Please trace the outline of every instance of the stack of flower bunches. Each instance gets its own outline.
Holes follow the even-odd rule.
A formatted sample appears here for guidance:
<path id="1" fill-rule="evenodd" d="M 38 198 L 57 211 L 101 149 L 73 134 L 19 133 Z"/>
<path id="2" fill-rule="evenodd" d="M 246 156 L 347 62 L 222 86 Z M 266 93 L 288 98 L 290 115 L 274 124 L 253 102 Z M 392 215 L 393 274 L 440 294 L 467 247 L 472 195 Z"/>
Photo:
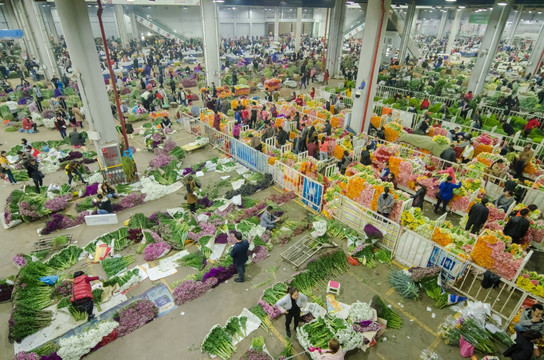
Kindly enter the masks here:
<path id="1" fill-rule="evenodd" d="M 39 262 L 30 262 L 20 270 L 16 280 L 12 298 L 14 305 L 9 323 L 9 340 L 20 342 L 26 337 L 48 326 L 52 320 L 52 313 L 49 311 L 42 311 L 51 304 L 51 295 L 54 288 L 43 283 L 39 279 L 40 277 L 52 275 L 55 270 Z"/>

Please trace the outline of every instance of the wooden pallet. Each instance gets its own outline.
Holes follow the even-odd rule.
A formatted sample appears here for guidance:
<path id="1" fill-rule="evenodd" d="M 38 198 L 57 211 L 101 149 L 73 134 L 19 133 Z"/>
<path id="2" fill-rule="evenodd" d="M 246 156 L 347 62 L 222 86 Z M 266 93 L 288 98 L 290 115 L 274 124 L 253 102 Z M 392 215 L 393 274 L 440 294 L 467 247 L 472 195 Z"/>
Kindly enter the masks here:
<path id="1" fill-rule="evenodd" d="M 39 239 L 34 243 L 33 250 L 35 252 L 39 251 L 52 249 L 52 240 L 61 235 L 58 235 L 58 236 L 40 239 Z M 63 248 L 68 246 L 73 243 L 72 242 L 72 234 L 66 234 L 68 240 L 66 244 L 59 248 Z"/>
<path id="2" fill-rule="evenodd" d="M 281 254 L 282 259 L 293 266 L 296 270 L 314 255 L 322 249 L 324 248 L 337 247 L 335 243 L 330 244 L 326 244 L 318 242 L 310 236 L 306 235 L 300 239 Z M 316 245 L 311 246 L 313 242 Z"/>

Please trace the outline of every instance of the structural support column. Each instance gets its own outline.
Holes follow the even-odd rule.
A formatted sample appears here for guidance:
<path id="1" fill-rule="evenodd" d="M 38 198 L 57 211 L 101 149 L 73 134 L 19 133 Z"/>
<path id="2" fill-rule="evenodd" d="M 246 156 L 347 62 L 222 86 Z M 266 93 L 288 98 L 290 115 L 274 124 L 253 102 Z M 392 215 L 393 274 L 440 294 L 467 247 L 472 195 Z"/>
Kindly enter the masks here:
<path id="1" fill-rule="evenodd" d="M 274 37 L 276 40 L 279 39 L 279 26 L 280 12 L 280 8 L 278 7 L 275 8 L 274 28 Z"/>
<path id="2" fill-rule="evenodd" d="M 507 43 L 507 45 L 512 45 L 513 42 L 515 37 L 515 34 L 519 25 L 522 15 L 524 6 L 523 5 L 519 5 L 513 22 L 509 39 Z"/>
<path id="3" fill-rule="evenodd" d="M 131 24 L 132 38 L 133 39 L 137 41 L 139 40 L 140 33 L 138 30 L 138 23 L 136 19 L 136 14 L 135 14 L 133 6 L 128 6 L 128 12 Z"/>
<path id="4" fill-rule="evenodd" d="M 477 59 L 468 84 L 468 91 L 472 91 L 475 96 L 479 94 L 483 91 L 483 87 L 494 57 L 512 6 L 513 0 L 507 0 L 507 4 L 505 6 L 501 6 L 495 3 L 488 22 L 485 33 L 480 45 Z"/>
<path id="5" fill-rule="evenodd" d="M 343 41 L 343 31 L 345 19 L 346 4 L 346 0 L 336 0 L 334 8 L 332 10 L 330 21 L 329 33 L 327 43 L 327 47 L 326 68 L 328 69 L 331 76 L 335 76 L 339 74 L 341 60 Z"/>
<path id="6" fill-rule="evenodd" d="M 55 0 L 58 13 L 71 59 L 73 69 L 78 81 L 78 85 L 85 111 L 87 120 L 90 126 L 89 138 L 93 139 L 97 148 L 97 153 L 101 154 L 102 145 L 118 143 L 118 137 L 104 80 L 98 56 L 85 0 Z"/>
<path id="7" fill-rule="evenodd" d="M 22 0 L 14 2 L 15 10 L 18 14 L 20 20 L 26 30 L 24 36 L 29 38 L 31 44 L 32 43 L 36 50 L 35 54 L 39 57 L 40 65 L 46 78 L 50 79 L 54 74 L 58 72 L 58 69 L 49 38 L 42 16 L 39 15 L 36 7 L 36 3 L 32 0 Z"/>
<path id="8" fill-rule="evenodd" d="M 300 46 L 301 40 L 301 35 L 303 30 L 302 27 L 302 8 L 300 7 L 298 8 L 297 9 L 297 16 L 295 32 L 295 50 L 297 53 L 300 49 L 301 45 Z"/>
<path id="9" fill-rule="evenodd" d="M 454 43 L 460 28 L 460 24 L 461 18 L 463 14 L 463 9 L 457 9 L 456 11 L 454 20 L 451 26 L 448 38 L 448 40 L 446 48 L 446 54 L 450 55 L 454 48 Z"/>
<path id="10" fill-rule="evenodd" d="M 47 25 L 49 33 L 55 43 L 59 42 L 59 37 L 55 24 L 52 14 L 51 4 L 45 4 L 45 6 L 41 6 L 43 13 L 44 17 L 44 21 Z"/>
<path id="11" fill-rule="evenodd" d="M 118 31 L 120 39 L 121 39 L 121 47 L 124 48 L 126 47 L 129 41 L 124 18 L 123 7 L 122 5 L 114 5 L 114 13 Z"/>
<path id="12" fill-rule="evenodd" d="M 374 98 L 376 91 L 379 68 L 382 56 L 384 38 L 388 21 L 388 15 L 387 10 L 390 6 L 390 0 L 369 0 L 367 7 L 366 16 L 361 47 L 365 51 L 361 51 L 358 68 L 356 87 L 354 100 L 350 127 L 358 133 L 367 130 L 370 123 L 370 118 L 373 111 Z"/>
<path id="13" fill-rule="evenodd" d="M 443 37 L 446 23 L 447 22 L 448 14 L 448 10 L 446 10 L 442 12 L 441 19 L 438 30 L 437 38 L 440 39 Z"/>
<path id="14" fill-rule="evenodd" d="M 528 64 L 526 68 L 526 74 L 536 75 L 535 73 L 540 64 L 544 61 L 544 24 L 540 30 L 537 39 L 534 44 L 532 52 L 528 60 Z"/>
<path id="15" fill-rule="evenodd" d="M 219 26 L 219 20 L 217 7 L 215 2 L 211 0 L 201 0 L 201 18 L 207 20 L 202 22 L 203 24 L 203 44 L 207 85 L 210 86 L 213 81 L 216 86 L 220 86 L 221 82 L 220 68 L 219 47 L 220 47 L 218 30 Z"/>
<path id="16" fill-rule="evenodd" d="M 416 6 L 415 1 L 409 1 L 407 12 L 404 23 L 403 33 L 401 37 L 401 41 L 399 49 L 399 61 L 401 65 L 404 64 L 407 52 L 408 44 L 411 34 L 412 26 L 414 22 L 414 18 L 416 10 Z"/>
<path id="17" fill-rule="evenodd" d="M 415 11 L 411 28 L 411 31 L 412 35 L 416 35 L 418 31 L 417 26 L 417 22 L 419 15 L 419 9 L 417 8 L 416 7 Z"/>
<path id="18" fill-rule="evenodd" d="M 3 13 L 7 23 L 9 29 L 22 29 L 22 26 L 19 25 L 14 11 L 12 6 L 11 1 L 7 1 L 2 8 Z M 20 45 L 21 49 L 25 50 L 26 47 L 28 53 L 30 51 L 24 38 L 23 36 L 23 39 L 17 39 L 16 42 Z"/>

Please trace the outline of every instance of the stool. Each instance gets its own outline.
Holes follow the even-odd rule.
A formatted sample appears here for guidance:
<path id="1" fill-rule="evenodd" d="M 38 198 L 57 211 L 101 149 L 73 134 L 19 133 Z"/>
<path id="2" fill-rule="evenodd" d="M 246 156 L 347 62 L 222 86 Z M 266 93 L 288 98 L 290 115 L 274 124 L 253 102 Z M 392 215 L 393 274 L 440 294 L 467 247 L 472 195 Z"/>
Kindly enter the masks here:
<path id="1" fill-rule="evenodd" d="M 327 292 L 330 293 L 334 294 L 339 295 L 340 289 L 341 286 L 339 282 L 335 281 L 329 281 L 328 284 L 327 288 Z"/>

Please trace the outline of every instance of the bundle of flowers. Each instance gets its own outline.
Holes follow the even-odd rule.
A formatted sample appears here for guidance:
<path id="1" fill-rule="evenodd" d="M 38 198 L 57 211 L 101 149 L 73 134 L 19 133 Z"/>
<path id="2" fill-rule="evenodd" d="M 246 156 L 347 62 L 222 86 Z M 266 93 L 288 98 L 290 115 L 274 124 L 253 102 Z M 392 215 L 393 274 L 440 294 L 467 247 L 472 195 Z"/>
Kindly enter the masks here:
<path id="1" fill-rule="evenodd" d="M 206 282 L 209 278 L 214 278 L 217 280 L 213 286 L 214 287 L 220 284 L 233 277 L 237 272 L 236 267 L 232 264 L 226 268 L 222 266 L 211 268 L 208 272 L 204 274 L 202 278 L 202 282 Z"/>
<path id="2" fill-rule="evenodd" d="M 148 261 L 152 261 L 160 258 L 164 256 L 170 251 L 172 247 L 166 242 L 162 241 L 164 242 L 159 242 L 148 244 L 145 248 L 143 252 L 144 260 Z"/>
<path id="3" fill-rule="evenodd" d="M 158 314 L 158 308 L 155 303 L 149 300 L 137 300 L 118 311 L 118 319 L 119 325 L 116 330 L 117 330 L 118 336 L 124 336 L 143 326 L 154 319 Z"/>
<path id="4" fill-rule="evenodd" d="M 163 167 L 167 165 L 171 162 L 173 158 L 171 156 L 164 154 L 159 154 L 149 162 L 149 166 L 153 169 L 157 169 Z"/>
<path id="5" fill-rule="evenodd" d="M 404 131 L 401 124 L 400 124 L 396 122 L 391 122 L 385 125 L 384 126 L 384 131 L 386 140 L 390 142 L 395 142 L 398 138 Z"/>
<path id="6" fill-rule="evenodd" d="M 63 196 L 59 196 L 52 199 L 50 199 L 45 202 L 44 207 L 52 212 L 52 213 L 57 212 L 63 210 L 68 207 L 68 202 L 72 199 L 72 195 L 71 194 L 67 194 Z"/>
<path id="7" fill-rule="evenodd" d="M 492 204 L 488 203 L 487 206 L 489 210 L 488 221 L 489 222 L 500 220 L 504 219 L 506 214 L 505 213 L 502 209 L 499 209 Z"/>
<path id="8" fill-rule="evenodd" d="M 51 221 L 47 222 L 45 227 L 40 230 L 40 235 L 46 235 L 58 230 L 62 230 L 70 228 L 81 224 L 85 221 L 85 217 L 88 213 L 87 210 L 79 213 L 76 217 L 67 216 L 62 214 L 56 213 L 51 215 Z"/>
<path id="9" fill-rule="evenodd" d="M 199 297 L 209 291 L 212 287 L 216 285 L 218 279 L 214 277 L 209 277 L 205 282 L 192 280 L 185 280 L 174 289 L 173 294 L 174 299 L 176 305 L 181 305 L 186 302 L 190 301 Z"/>
<path id="10" fill-rule="evenodd" d="M 146 199 L 146 194 L 144 193 L 139 193 L 133 192 L 122 198 L 119 202 L 122 208 L 122 209 L 126 209 L 138 206 L 143 204 L 144 203 L 144 199 Z"/>
<path id="11" fill-rule="evenodd" d="M 408 186 L 408 183 L 411 175 L 414 169 L 413 164 L 409 161 L 402 161 L 399 166 L 399 172 L 397 177 L 398 179 L 398 184 L 402 186 Z"/>
<path id="12" fill-rule="evenodd" d="M 479 236 L 477 241 L 472 250 L 471 255 L 476 264 L 493 271 L 508 280 L 513 280 L 514 276 L 521 265 L 526 254 L 520 246 L 516 244 L 512 244 L 510 237 L 504 236 L 501 231 L 484 230 L 484 232 Z"/>
<path id="13" fill-rule="evenodd" d="M 467 212 L 470 204 L 470 199 L 468 196 L 464 196 L 454 195 L 454 196 L 450 202 L 450 207 L 451 211 L 455 212 L 456 211 L 463 212 Z"/>
<path id="14" fill-rule="evenodd" d="M 357 198 L 353 199 L 360 204 L 367 208 L 370 208 L 375 194 L 375 189 L 371 186 L 366 186 L 361 192 L 359 196 Z"/>
<path id="15" fill-rule="evenodd" d="M 373 164 L 377 166 L 380 170 L 383 169 L 384 165 L 388 162 L 390 157 L 398 153 L 399 149 L 399 145 L 380 145 L 372 154 L 372 160 Z"/>
<path id="16" fill-rule="evenodd" d="M 544 276 L 533 271 L 529 272 L 525 270 L 521 274 L 516 281 L 516 284 L 523 289 L 536 295 L 540 297 L 544 297 Z"/>
<path id="17" fill-rule="evenodd" d="M 482 153 L 492 153 L 493 151 L 493 146 L 491 145 L 487 145 L 483 144 L 476 140 L 473 140 L 474 154 L 474 156 L 477 156 Z"/>
<path id="18" fill-rule="evenodd" d="M 442 268 L 438 266 L 433 266 L 429 267 L 424 267 L 426 268 L 418 267 L 413 267 L 408 270 L 411 274 L 411 277 L 414 282 L 419 283 L 424 280 L 427 279 L 431 278 L 435 278 L 439 275 L 440 275 Z"/>
<path id="19" fill-rule="evenodd" d="M 443 228 L 437 227 L 434 230 L 432 237 L 432 240 L 440 245 L 444 247 L 451 243 L 453 240 L 450 231 Z"/>
<path id="20" fill-rule="evenodd" d="M 59 344 L 60 348 L 56 353 L 64 360 L 79 360 L 84 355 L 90 352 L 90 350 L 98 344 L 103 338 L 111 333 L 120 323 L 113 321 L 102 321 L 78 335 L 60 339 Z"/>
<path id="21" fill-rule="evenodd" d="M 445 343 L 451 345 L 459 345 L 460 337 L 461 337 L 475 347 L 475 348 L 483 353 L 491 354 L 496 352 L 495 346 L 493 342 L 492 335 L 473 318 L 471 317 L 460 317 L 456 319 L 450 316 L 449 316 L 443 324 L 441 324 L 439 334 L 445 339 Z"/>
<path id="22" fill-rule="evenodd" d="M 544 238 L 544 220 L 538 220 L 533 222 L 532 222 L 529 229 L 527 234 L 530 241 L 538 243 L 541 243 Z"/>
<path id="23" fill-rule="evenodd" d="M 265 259 L 269 256 L 269 251 L 267 247 L 265 246 L 256 246 L 254 250 L 252 252 L 253 256 L 252 258 L 252 262 L 256 263 L 261 261 Z"/>
<path id="24" fill-rule="evenodd" d="M 402 214 L 400 221 L 402 226 L 407 228 L 411 230 L 416 230 L 420 226 L 425 224 L 427 218 L 422 215 L 420 208 L 410 208 L 409 210 L 405 210 Z"/>
<path id="25" fill-rule="evenodd" d="M 448 131 L 446 128 L 436 127 L 437 126 L 433 127 L 433 135 L 438 136 L 446 137 L 447 133 L 448 135 Z M 434 137 L 433 140 L 434 142 Z M 449 140 L 448 143 L 449 145 Z"/>
<path id="26" fill-rule="evenodd" d="M 440 145 L 448 145 L 450 144 L 450 140 L 444 136 L 440 135 L 435 135 L 434 137 L 433 135 L 432 141 Z"/>
<path id="27" fill-rule="evenodd" d="M 17 353 L 13 359 L 14 360 L 40 360 L 40 356 L 38 354 L 34 353 L 29 353 L 22 351 L 21 351 Z"/>
<path id="28" fill-rule="evenodd" d="M 25 256 L 22 254 L 16 254 L 12 259 L 12 260 L 16 266 L 21 267 L 25 266 L 27 264 L 27 260 Z"/>

